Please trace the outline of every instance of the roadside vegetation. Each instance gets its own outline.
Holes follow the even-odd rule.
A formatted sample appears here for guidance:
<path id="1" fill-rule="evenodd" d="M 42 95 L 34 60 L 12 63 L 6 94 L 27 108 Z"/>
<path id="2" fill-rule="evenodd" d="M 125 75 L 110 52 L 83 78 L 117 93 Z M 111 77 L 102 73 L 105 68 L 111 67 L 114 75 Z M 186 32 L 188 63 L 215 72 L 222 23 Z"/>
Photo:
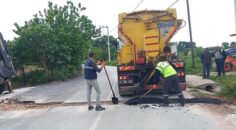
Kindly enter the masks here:
<path id="1" fill-rule="evenodd" d="M 194 46 L 195 64 L 195 68 L 192 67 L 192 59 L 190 51 L 190 47 L 188 42 L 181 42 L 183 43 L 178 43 L 178 58 L 186 63 L 186 72 L 187 74 L 196 75 L 201 75 L 202 73 L 202 66 L 201 62 L 200 57 L 203 51 L 203 48 L 201 47 L 196 47 Z M 213 75 L 211 79 L 220 84 L 221 88 L 220 96 L 222 96 L 228 98 L 236 98 L 236 75 L 228 75 L 224 76 L 218 77 L 214 76 Z M 224 49 L 228 49 L 230 47 L 229 44 L 229 43 L 224 42 L 223 41 L 222 46 Z M 212 66 L 211 71 L 216 71 L 215 68 L 214 69 Z M 211 53 L 214 54 L 214 50 L 211 50 Z M 233 42 L 230 45 L 236 44 Z"/>
<path id="2" fill-rule="evenodd" d="M 16 84 L 21 85 L 19 81 L 23 81 L 24 78 L 28 85 L 32 85 L 44 83 L 55 80 L 65 80 L 72 77 L 80 72 L 82 63 L 87 56 L 89 50 L 89 46 L 94 43 L 94 39 L 100 35 L 100 29 L 96 27 L 90 19 L 81 13 L 86 9 L 79 3 L 77 5 L 68 0 L 64 6 L 59 6 L 51 2 L 48 3 L 48 7 L 42 11 L 39 11 L 37 14 L 33 15 L 32 19 L 26 21 L 24 25 L 14 24 L 16 29 L 13 31 L 19 36 L 12 41 L 8 41 L 13 63 L 18 73 L 17 77 L 13 81 L 13 85 Z M 25 73 L 25 76 L 22 75 L 23 69 L 26 71 L 28 66 L 35 66 L 35 69 L 29 72 Z"/>
<path id="3" fill-rule="evenodd" d="M 196 47 L 195 43 L 193 43 L 194 50 L 194 54 L 195 68 L 192 67 L 192 58 L 191 51 L 190 47 L 191 49 L 191 44 L 188 42 L 180 41 L 179 43 L 175 43 L 177 44 L 178 54 L 178 59 L 184 61 L 186 64 L 186 73 L 189 74 L 196 75 L 200 75 L 202 72 L 202 66 L 201 62 L 200 57 L 203 51 L 203 48 L 201 47 Z"/>
<path id="4" fill-rule="evenodd" d="M 186 69 L 186 73 L 188 74 L 195 75 L 201 75 L 202 73 L 202 65 L 199 57 L 195 57 L 195 68 L 192 67 L 192 59 L 191 58 L 187 56 L 183 56 L 181 59 L 185 62 L 186 66 L 185 65 Z"/>
<path id="5" fill-rule="evenodd" d="M 227 76 L 216 77 L 212 77 L 212 81 L 213 80 L 221 85 L 221 92 L 220 94 L 225 97 L 230 98 L 236 98 L 236 75 L 225 75 Z"/>
<path id="6" fill-rule="evenodd" d="M 17 76 L 13 80 L 13 86 L 18 87 L 22 86 L 26 83 L 28 85 L 34 85 L 41 84 L 56 80 L 63 81 L 75 76 L 79 74 L 81 70 L 81 65 L 87 57 L 88 52 L 92 51 L 96 53 L 96 60 L 101 60 L 99 59 L 108 60 L 107 36 L 100 37 L 101 33 L 100 28 L 97 28 L 93 23 L 83 12 L 83 11 L 87 9 L 80 4 L 82 3 L 76 4 L 68 0 L 62 7 L 52 2 L 48 2 L 48 7 L 40 11 L 22 25 L 15 23 L 15 30 L 13 30 L 18 36 L 13 40 L 8 42 L 13 63 L 17 72 Z M 111 62 L 107 63 L 107 65 L 116 65 L 117 47 L 118 43 L 114 37 L 110 35 Z M 33 70 L 28 71 L 28 66 L 34 66 Z"/>

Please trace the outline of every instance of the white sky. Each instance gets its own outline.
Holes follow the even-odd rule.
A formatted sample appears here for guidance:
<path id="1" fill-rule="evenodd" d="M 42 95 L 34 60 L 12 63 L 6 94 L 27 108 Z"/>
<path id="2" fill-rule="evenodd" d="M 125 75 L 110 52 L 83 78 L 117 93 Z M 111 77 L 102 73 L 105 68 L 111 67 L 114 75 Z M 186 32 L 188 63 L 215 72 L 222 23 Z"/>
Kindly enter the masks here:
<path id="1" fill-rule="evenodd" d="M 234 3 L 234 0 L 189 0 L 190 4 L 190 10 L 191 14 L 193 41 L 197 42 L 197 46 L 201 46 L 205 47 L 212 46 L 221 45 L 222 42 L 229 42 L 236 41 L 236 37 L 229 37 L 229 35 L 235 33 Z M 2 32 L 6 40 L 11 40 L 17 35 L 12 31 L 14 28 L 14 23 L 16 22 L 23 26 L 24 21 L 27 21 L 33 17 L 33 14 L 35 14 L 40 10 L 42 10 L 47 7 L 48 0 L 0 0 L 0 32 Z M 75 4 L 80 3 L 87 8 L 84 13 L 93 21 L 96 26 L 103 25 L 108 25 L 110 30 L 117 26 L 118 20 L 118 13 L 125 12 L 132 12 L 137 5 L 141 0 L 72 0 Z M 172 4 L 176 0 L 144 0 L 144 2 L 139 6 L 137 10 L 150 9 L 154 9 L 158 10 L 165 9 Z M 187 22 L 187 17 L 186 0 L 180 0 L 177 4 L 173 6 L 177 11 L 178 18 L 183 19 Z M 189 41 L 188 24 L 177 33 L 171 41 Z M 66 3 L 66 0 L 50 0 L 53 2 L 62 5 Z M 113 30 L 115 31 L 110 32 L 113 36 L 117 37 L 117 29 Z"/>

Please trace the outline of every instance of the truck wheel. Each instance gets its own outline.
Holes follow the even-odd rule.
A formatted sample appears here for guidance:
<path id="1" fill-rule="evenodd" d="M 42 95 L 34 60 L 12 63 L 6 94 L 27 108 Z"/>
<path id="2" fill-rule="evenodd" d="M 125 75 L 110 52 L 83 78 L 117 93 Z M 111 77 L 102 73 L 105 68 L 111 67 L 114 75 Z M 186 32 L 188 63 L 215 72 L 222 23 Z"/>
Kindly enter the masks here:
<path id="1" fill-rule="evenodd" d="M 233 64 L 229 62 L 225 62 L 227 63 L 224 63 L 224 68 L 225 72 L 228 72 L 232 70 L 233 68 Z"/>
<path id="2" fill-rule="evenodd" d="M 4 90 L 5 89 L 4 84 L 0 84 L 0 94 L 2 94 Z"/>

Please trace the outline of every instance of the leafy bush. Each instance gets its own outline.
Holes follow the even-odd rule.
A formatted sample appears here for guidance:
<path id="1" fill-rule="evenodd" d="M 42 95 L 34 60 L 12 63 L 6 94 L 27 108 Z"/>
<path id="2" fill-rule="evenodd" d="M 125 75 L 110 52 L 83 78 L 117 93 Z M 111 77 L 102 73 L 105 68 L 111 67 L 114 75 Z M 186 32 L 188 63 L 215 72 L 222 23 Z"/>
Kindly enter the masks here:
<path id="1" fill-rule="evenodd" d="M 69 65 L 59 68 L 55 69 L 53 72 L 52 76 L 54 80 L 61 80 L 63 81 L 73 77 L 74 76 L 78 74 L 81 69 L 81 67 L 77 68 L 74 66 Z"/>
<path id="2" fill-rule="evenodd" d="M 100 35 L 100 30 L 95 27 L 90 19 L 85 15 L 81 14 L 85 9 L 85 7 L 82 7 L 80 3 L 77 5 L 68 0 L 64 6 L 59 6 L 49 1 L 48 8 L 43 11 L 44 12 L 39 11 L 39 13 L 34 15 L 32 19 L 26 21 L 22 27 L 16 23 L 15 24 L 16 29 L 14 31 L 19 37 L 15 38 L 14 40 L 10 41 L 10 47 L 9 47 L 14 64 L 17 69 L 22 68 L 22 66 L 33 65 L 38 66 L 47 70 L 51 71 L 56 68 L 62 70 L 66 65 L 68 69 L 71 68 L 67 66 L 78 66 L 87 54 L 88 47 L 92 40 L 92 37 L 96 37 Z"/>
<path id="3" fill-rule="evenodd" d="M 201 57 L 202 54 L 204 50 L 202 47 L 196 47 L 198 48 L 194 48 L 195 56 L 197 57 Z"/>
<path id="4" fill-rule="evenodd" d="M 185 50 L 184 50 L 183 54 L 184 56 L 188 56 L 189 50 L 191 49 L 187 49 Z"/>
<path id="5" fill-rule="evenodd" d="M 47 71 L 43 69 L 41 69 L 35 70 L 25 74 L 25 80 L 27 85 L 36 85 L 46 83 L 51 81 L 56 80 L 64 81 L 75 76 L 80 72 L 81 68 L 82 67 L 77 67 L 69 65 L 59 68 L 56 68 L 52 71 Z M 14 78 L 13 78 L 12 82 L 14 87 L 19 88 L 17 87 L 23 86 L 24 82 L 23 77 L 23 75 L 19 76 L 18 76 Z"/>
<path id="6" fill-rule="evenodd" d="M 53 80 L 53 79 L 50 74 L 51 73 L 48 73 L 44 70 L 36 70 L 32 71 L 28 73 L 25 74 L 25 81 L 27 85 L 33 85 L 42 84 Z M 24 81 L 23 77 L 24 79 L 23 75 L 19 76 L 16 76 L 16 77 L 12 79 L 12 83 L 14 88 L 18 88 L 24 85 Z"/>
<path id="7" fill-rule="evenodd" d="M 81 6 L 81 4 L 75 4 L 71 1 L 67 1 L 65 5 L 60 6 L 51 2 L 48 3 L 48 7 L 42 11 L 40 11 L 36 14 L 30 19 L 25 22 L 23 27 L 16 23 L 15 24 L 16 29 L 13 31 L 19 36 L 13 40 L 8 42 L 10 43 L 9 48 L 14 66 L 19 69 L 25 66 L 31 65 L 38 66 L 44 70 L 37 70 L 26 74 L 27 83 L 32 85 L 44 83 L 53 80 L 65 80 L 69 78 L 78 73 L 81 69 L 80 65 L 86 56 L 88 48 L 90 44 L 93 40 L 91 39 L 100 35 L 100 29 L 97 29 L 90 19 L 82 13 L 86 8 Z M 14 81 L 18 81 L 22 79 L 22 77 L 17 77 Z"/>
<path id="8" fill-rule="evenodd" d="M 50 76 L 50 74 L 43 70 L 36 70 L 34 71 L 33 71 L 29 73 L 28 72 L 25 76 L 26 78 L 26 82 L 31 84 L 33 85 L 45 83 L 51 81 L 52 79 Z"/>
<path id="9" fill-rule="evenodd" d="M 108 55 L 107 40 L 107 36 L 104 35 L 104 36 L 98 38 L 94 40 L 93 44 L 92 42 L 91 51 L 94 52 L 96 54 L 96 58 L 97 60 L 101 59 L 106 60 L 108 59 Z M 111 60 L 116 60 L 117 58 L 117 49 L 116 49 L 118 45 L 118 43 L 116 39 L 114 38 L 116 37 L 110 36 L 109 35 L 110 43 L 110 52 Z"/>

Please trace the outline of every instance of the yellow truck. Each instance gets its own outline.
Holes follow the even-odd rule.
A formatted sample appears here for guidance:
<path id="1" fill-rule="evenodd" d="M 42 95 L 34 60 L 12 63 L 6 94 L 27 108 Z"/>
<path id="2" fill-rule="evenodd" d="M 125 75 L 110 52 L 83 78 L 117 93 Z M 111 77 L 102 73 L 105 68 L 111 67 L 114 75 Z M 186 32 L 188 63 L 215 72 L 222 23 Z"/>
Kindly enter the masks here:
<path id="1" fill-rule="evenodd" d="M 139 93 L 139 92 L 151 89 L 154 85 L 159 91 L 162 87 L 159 82 L 160 82 L 156 77 L 155 69 L 155 65 L 159 59 L 160 60 L 163 55 L 163 51 L 164 47 L 169 45 L 170 40 L 176 32 L 180 29 L 182 24 L 182 20 L 177 18 L 176 9 L 169 9 L 165 10 L 148 10 L 138 11 L 130 13 L 123 13 L 119 14 L 118 34 L 121 46 L 117 57 L 118 63 L 117 67 L 118 75 L 118 83 L 119 91 L 120 95 L 127 95 Z M 176 59 L 169 60 L 177 71 L 182 90 L 186 90 L 185 64 L 181 61 L 179 61 Z"/>

